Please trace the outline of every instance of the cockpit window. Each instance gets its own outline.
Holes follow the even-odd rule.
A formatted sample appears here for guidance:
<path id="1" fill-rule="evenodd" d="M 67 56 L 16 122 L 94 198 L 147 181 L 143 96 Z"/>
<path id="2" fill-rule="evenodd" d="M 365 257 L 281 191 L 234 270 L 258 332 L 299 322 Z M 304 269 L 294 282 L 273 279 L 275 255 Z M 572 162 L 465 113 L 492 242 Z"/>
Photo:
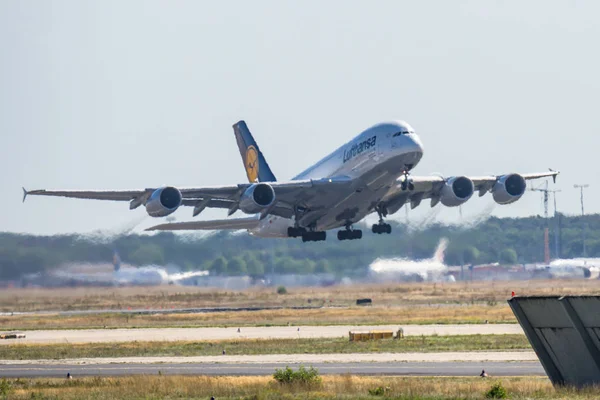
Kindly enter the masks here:
<path id="1" fill-rule="evenodd" d="M 405 135 L 410 133 L 414 133 L 414 131 L 413 131 L 403 130 L 405 131 L 401 131 L 396 133 L 391 136 L 393 137 L 397 137 L 401 135 Z"/>

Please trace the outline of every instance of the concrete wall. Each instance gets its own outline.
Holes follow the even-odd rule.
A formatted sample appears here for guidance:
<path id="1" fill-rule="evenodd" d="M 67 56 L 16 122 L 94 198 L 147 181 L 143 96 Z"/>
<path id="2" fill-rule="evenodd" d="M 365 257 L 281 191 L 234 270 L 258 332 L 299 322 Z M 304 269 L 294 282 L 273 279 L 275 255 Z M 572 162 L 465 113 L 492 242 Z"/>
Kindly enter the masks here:
<path id="1" fill-rule="evenodd" d="M 571 296 L 559 297 L 514 297 L 509 300 L 509 304 L 550 379 L 556 385 L 566 385 L 580 387 L 600 384 L 600 296 Z"/>

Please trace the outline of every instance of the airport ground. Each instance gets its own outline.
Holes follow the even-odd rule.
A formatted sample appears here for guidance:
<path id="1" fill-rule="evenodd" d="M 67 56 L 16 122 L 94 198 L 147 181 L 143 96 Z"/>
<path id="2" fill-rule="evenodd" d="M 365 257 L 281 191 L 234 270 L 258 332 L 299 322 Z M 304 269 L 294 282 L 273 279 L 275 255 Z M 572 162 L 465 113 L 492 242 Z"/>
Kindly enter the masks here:
<path id="1" fill-rule="evenodd" d="M 319 288 L 289 288 L 287 294 L 277 294 L 276 288 L 256 288 L 240 291 L 171 286 L 144 288 L 140 287 L 116 288 L 6 289 L 0 292 L 0 325 L 3 330 L 168 327 L 199 327 L 220 326 L 225 327 L 256 326 L 317 325 L 447 324 L 517 323 L 506 301 L 514 291 L 517 295 L 600 294 L 600 289 L 595 281 L 573 280 L 552 280 L 548 281 L 516 281 L 441 283 L 408 283 L 392 285 L 356 285 Z M 225 307 L 268 308 L 254 311 L 216 311 Z M 356 306 L 356 298 L 369 298 L 374 301 L 371 307 Z M 291 307 L 310 307 L 297 310 Z"/>
<path id="2" fill-rule="evenodd" d="M 138 328 L 189 328 L 212 327 L 293 326 L 348 325 L 360 326 L 364 325 L 423 324 L 481 324 L 487 321 L 491 324 L 506 323 L 517 323 L 506 302 L 485 304 L 454 304 L 408 305 L 392 307 L 386 306 L 359 307 L 355 306 L 345 307 L 329 307 L 305 309 L 265 309 L 252 311 L 191 312 L 174 310 L 166 313 L 162 312 L 109 312 L 82 314 L 45 313 L 41 314 L 8 314 L 0 315 L 0 325 L 3 330 L 93 329 Z"/>
<path id="3" fill-rule="evenodd" d="M 11 289 L 0 292 L 1 330 L 23 329 L 27 340 L 0 341 L 0 364 L 11 398 L 175 398 L 347 398 L 372 398 L 368 389 L 384 388 L 385 396 L 416 399 L 483 398 L 493 383 L 499 380 L 512 398 L 597 398 L 598 391 L 555 390 L 551 386 L 506 302 L 513 290 L 517 295 L 600 294 L 595 281 L 533 281 L 525 282 L 420 283 L 379 286 L 340 286 L 324 288 L 290 288 L 284 296 L 272 288 L 231 291 L 181 287 L 131 288 Z M 268 375 L 288 363 L 320 366 L 324 382 L 318 387 L 281 387 Z M 405 339 L 351 343 L 347 336 L 350 329 L 395 329 L 401 327 L 405 330 Z M 253 311 L 191 312 L 183 309 L 211 307 L 283 307 Z M 372 298 L 373 307 L 356 306 L 356 298 Z M 492 379 L 477 378 L 478 372 L 490 365 Z M 66 368 L 80 374 L 71 380 L 52 378 L 65 375 Z M 418 375 L 422 377 L 396 377 L 378 375 Z"/>
<path id="4" fill-rule="evenodd" d="M 381 353 L 436 352 L 507 350 L 531 350 L 528 342 L 523 334 L 501 335 L 409 336 L 399 340 L 388 339 L 375 341 L 351 342 L 347 337 L 299 339 L 266 339 L 191 341 L 138 341 L 116 342 L 33 344 L 0 345 L 0 360 L 10 360 L 65 359 L 107 357 L 158 357 L 220 356 L 224 350 L 227 355 L 302 354 L 336 354 Z"/>
<path id="5" fill-rule="evenodd" d="M 287 294 L 278 294 L 276 287 L 257 287 L 239 291 L 182 286 L 126 287 L 89 287 L 45 289 L 41 288 L 7 288 L 0 291 L 0 312 L 13 312 L 87 310 L 168 309 L 226 307 L 262 307 L 327 306 L 348 307 L 354 305 L 357 298 L 371 298 L 375 306 L 390 307 L 438 304 L 486 304 L 503 302 L 508 299 L 513 291 L 518 295 L 600 294 L 600 288 L 595 280 L 533 280 L 529 281 L 482 281 L 446 283 L 405 283 L 378 285 L 340 285 L 328 287 L 287 288 Z"/>
<path id="6" fill-rule="evenodd" d="M 151 375 L 124 377 L 100 377 L 78 378 L 67 380 L 63 378 L 9 379 L 2 384 L 11 399 L 79 399 L 83 398 L 108 399 L 170 398 L 207 399 L 213 396 L 217 399 L 371 399 L 380 397 L 417 400 L 422 399 L 484 399 L 492 386 L 499 383 L 506 391 L 510 399 L 596 399 L 599 391 L 593 388 L 585 390 L 555 389 L 545 377 L 493 377 L 484 379 L 477 377 L 392 377 L 388 376 L 374 377 L 359 376 L 347 374 L 323 376 L 321 384 L 313 386 L 299 385 L 280 385 L 269 376 L 173 376 L 155 374 Z"/>

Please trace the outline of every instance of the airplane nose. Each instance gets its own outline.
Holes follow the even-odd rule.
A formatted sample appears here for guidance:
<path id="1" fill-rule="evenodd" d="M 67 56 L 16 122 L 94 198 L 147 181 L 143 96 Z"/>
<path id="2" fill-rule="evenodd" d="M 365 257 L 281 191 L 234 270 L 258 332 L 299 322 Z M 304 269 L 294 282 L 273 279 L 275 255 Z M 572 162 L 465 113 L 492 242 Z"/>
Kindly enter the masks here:
<path id="1" fill-rule="evenodd" d="M 410 140 L 412 149 L 412 151 L 422 154 L 423 152 L 423 146 L 421 141 L 419 137 L 415 134 L 412 134 L 408 136 L 410 136 Z"/>

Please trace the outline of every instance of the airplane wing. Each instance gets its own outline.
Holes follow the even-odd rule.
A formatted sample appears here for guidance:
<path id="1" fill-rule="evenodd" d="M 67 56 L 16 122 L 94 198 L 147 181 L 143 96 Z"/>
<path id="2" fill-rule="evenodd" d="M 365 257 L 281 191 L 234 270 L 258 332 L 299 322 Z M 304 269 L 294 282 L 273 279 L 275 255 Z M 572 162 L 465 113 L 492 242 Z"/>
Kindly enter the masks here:
<path id="1" fill-rule="evenodd" d="M 413 209 L 420 205 L 422 199 L 432 199 L 432 206 L 435 206 L 439 200 L 442 189 L 446 182 L 446 178 L 439 176 L 411 176 L 411 180 L 415 188 L 410 191 L 403 190 L 401 185 L 405 177 L 399 178 L 396 185 L 392 187 L 384 199 L 384 201 L 388 206 L 389 212 L 393 214 L 403 205 L 409 202 Z M 480 197 L 491 190 L 495 184 L 500 179 L 506 175 L 489 175 L 491 176 L 468 177 L 473 183 L 474 191 L 479 193 Z M 523 174 L 519 174 L 525 181 L 549 177 L 552 177 L 554 181 L 559 173 L 558 171 L 550 170 L 547 172 Z"/>
<path id="2" fill-rule="evenodd" d="M 184 222 L 174 223 L 167 223 L 154 226 L 145 230 L 148 231 L 157 231 L 155 230 L 163 231 L 186 230 L 225 230 L 229 229 L 233 230 L 246 229 L 251 229 L 257 227 L 260 221 L 260 219 L 256 217 L 250 217 L 246 218 L 237 218 L 217 220 Z"/>
<path id="3" fill-rule="evenodd" d="M 298 206 L 315 209 L 319 208 L 322 202 L 334 200 L 346 191 L 342 190 L 351 186 L 353 182 L 349 177 L 338 177 L 313 180 L 300 180 L 284 182 L 269 182 L 275 192 L 276 204 L 268 213 L 288 218 L 294 215 L 294 207 Z M 195 207 L 194 216 L 206 207 L 230 209 L 230 214 L 236 211 L 241 197 L 252 183 L 244 183 L 236 185 L 192 188 L 178 188 L 183 198 L 182 205 Z M 152 188 L 128 190 L 36 190 L 28 191 L 23 188 L 23 201 L 29 195 L 117 201 L 130 201 L 130 209 L 134 209 L 145 203 L 157 188 Z"/>

